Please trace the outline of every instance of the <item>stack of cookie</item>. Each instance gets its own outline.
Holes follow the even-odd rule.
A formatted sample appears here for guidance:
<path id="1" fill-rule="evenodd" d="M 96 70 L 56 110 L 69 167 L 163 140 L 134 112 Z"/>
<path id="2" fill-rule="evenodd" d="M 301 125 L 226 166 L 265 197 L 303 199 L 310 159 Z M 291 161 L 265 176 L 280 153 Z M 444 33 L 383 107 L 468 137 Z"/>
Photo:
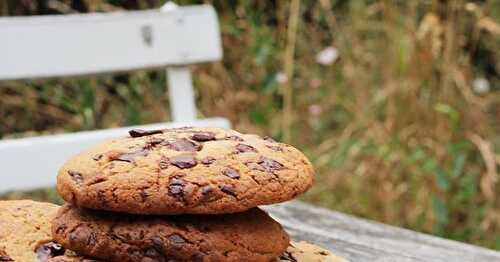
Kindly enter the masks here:
<path id="1" fill-rule="evenodd" d="M 290 240 L 283 227 L 257 206 L 287 201 L 303 193 L 311 187 L 314 173 L 312 165 L 300 151 L 291 146 L 254 135 L 241 134 L 235 131 L 216 128 L 177 128 L 162 130 L 130 130 L 130 137 L 110 141 L 96 146 L 68 160 L 59 171 L 57 186 L 58 192 L 67 203 L 60 208 L 55 215 L 46 215 L 52 224 L 52 239 L 31 248 L 42 254 L 40 260 L 55 261 L 85 261 L 86 257 L 113 262 L 144 261 L 337 261 L 331 253 L 305 243 L 290 244 Z M 75 252 L 80 256 L 72 256 L 56 248 L 64 248 Z"/>

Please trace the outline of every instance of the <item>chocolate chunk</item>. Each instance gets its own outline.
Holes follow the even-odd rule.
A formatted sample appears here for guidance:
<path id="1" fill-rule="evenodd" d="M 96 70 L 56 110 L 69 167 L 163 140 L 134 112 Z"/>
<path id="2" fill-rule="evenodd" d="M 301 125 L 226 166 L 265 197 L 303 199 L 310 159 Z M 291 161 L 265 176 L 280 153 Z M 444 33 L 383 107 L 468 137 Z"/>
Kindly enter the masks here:
<path id="1" fill-rule="evenodd" d="M 261 156 L 258 161 L 257 163 L 261 166 L 267 171 L 269 172 L 273 172 L 278 170 L 282 170 L 284 167 L 282 164 L 272 159 Z"/>
<path id="2" fill-rule="evenodd" d="M 276 142 L 274 139 L 269 136 L 265 136 L 263 139 L 266 141 L 272 142 Z"/>
<path id="3" fill-rule="evenodd" d="M 9 262 L 14 261 L 6 252 L 4 249 L 0 249 L 0 262 Z"/>
<path id="4" fill-rule="evenodd" d="M 76 171 L 68 170 L 70 171 L 67 171 L 68 174 L 71 178 L 76 184 L 81 184 L 83 180 L 82 174 Z"/>
<path id="5" fill-rule="evenodd" d="M 160 143 L 164 142 L 164 139 L 158 138 L 153 138 L 149 140 L 145 143 L 144 149 L 151 149 L 157 145 L 162 144 Z"/>
<path id="6" fill-rule="evenodd" d="M 171 149 L 177 151 L 183 151 L 194 152 L 199 151 L 202 149 L 202 145 L 194 142 L 185 138 L 181 138 L 176 140 L 172 142 L 167 142 L 166 145 Z"/>
<path id="7" fill-rule="evenodd" d="M 191 139 L 199 142 L 203 142 L 208 141 L 215 140 L 215 134 L 211 132 L 197 132 L 191 136 Z"/>
<path id="8" fill-rule="evenodd" d="M 227 167 L 222 171 L 223 175 L 224 175 L 233 179 L 239 179 L 240 177 L 240 175 L 238 171 L 230 167 Z"/>
<path id="9" fill-rule="evenodd" d="M 214 189 L 210 186 L 205 186 L 201 189 L 202 195 L 208 195 L 212 193 L 213 191 L 214 193 Z"/>
<path id="10" fill-rule="evenodd" d="M 169 192 L 173 195 L 181 195 L 183 192 L 183 186 L 181 185 L 169 185 Z"/>
<path id="11" fill-rule="evenodd" d="M 99 155 L 95 155 L 93 158 L 93 160 L 98 161 L 103 157 L 103 154 L 97 154 Z"/>
<path id="12" fill-rule="evenodd" d="M 154 249 L 158 251 L 160 253 L 164 253 L 164 244 L 162 238 L 161 238 L 157 236 L 151 238 L 152 244 Z"/>
<path id="13" fill-rule="evenodd" d="M 210 202 L 221 198 L 221 195 L 217 193 L 217 191 L 211 186 L 208 185 L 201 188 L 201 192 L 202 196 L 201 201 L 204 202 Z"/>
<path id="14" fill-rule="evenodd" d="M 216 161 L 216 159 L 212 157 L 209 156 L 204 158 L 201 161 L 201 163 L 205 165 L 209 165 Z"/>
<path id="15" fill-rule="evenodd" d="M 285 251 L 283 255 L 279 258 L 282 260 L 290 261 L 295 262 L 297 262 L 297 260 L 290 252 L 286 251 Z"/>
<path id="16" fill-rule="evenodd" d="M 173 156 L 170 160 L 170 163 L 175 166 L 182 169 L 189 168 L 193 167 L 197 165 L 197 160 L 191 155 L 179 155 L 174 157 Z"/>
<path id="17" fill-rule="evenodd" d="M 283 148 L 279 146 L 270 145 L 266 145 L 266 147 L 270 148 L 271 150 L 279 152 L 283 152 Z"/>
<path id="18" fill-rule="evenodd" d="M 186 183 L 183 179 L 175 178 L 175 177 L 171 179 L 168 187 L 169 191 L 169 193 L 175 196 L 182 196 L 184 191 L 184 186 L 185 188 Z"/>
<path id="19" fill-rule="evenodd" d="M 234 189 L 231 185 L 224 185 L 221 187 L 221 191 L 234 197 L 238 196 L 237 195 Z"/>
<path id="20" fill-rule="evenodd" d="M 169 244 L 173 245 L 174 247 L 179 248 L 186 243 L 186 241 L 183 237 L 178 234 L 171 234 L 173 235 L 169 235 L 167 238 L 169 242 Z"/>
<path id="21" fill-rule="evenodd" d="M 163 131 L 161 130 L 147 130 L 137 129 L 133 129 L 129 131 L 130 136 L 135 138 L 137 137 L 148 136 L 150 135 L 163 133 Z"/>
<path id="22" fill-rule="evenodd" d="M 154 248 L 148 248 L 144 253 L 145 256 L 152 259 L 151 261 L 165 262 L 167 262 L 166 261 L 165 257 L 161 254 L 161 250 L 158 250 Z M 145 261 L 149 261 L 151 260 L 142 260 Z"/>
<path id="23" fill-rule="evenodd" d="M 244 144 L 239 144 L 235 146 L 237 147 L 236 148 L 239 153 L 250 152 L 257 152 L 257 151 L 254 147 Z"/>
<path id="24" fill-rule="evenodd" d="M 232 135 L 231 136 L 227 136 L 226 139 L 227 140 L 240 141 L 244 141 L 244 139 L 238 136 Z"/>
<path id="25" fill-rule="evenodd" d="M 159 162 L 159 168 L 162 169 L 167 169 L 170 163 L 169 159 L 165 157 L 162 157 Z"/>
<path id="26" fill-rule="evenodd" d="M 148 155 L 148 151 L 143 149 L 141 150 L 139 150 L 127 153 L 114 153 L 114 152 L 111 154 L 109 156 L 110 161 L 119 160 L 117 161 L 133 162 L 136 158 L 141 157 L 147 156 Z"/>
<path id="27" fill-rule="evenodd" d="M 45 261 L 49 259 L 54 257 L 63 255 L 65 251 L 65 249 L 60 244 L 53 242 L 49 242 L 42 245 L 35 250 L 36 255 L 37 253 L 37 258 L 42 261 Z"/>
<path id="28" fill-rule="evenodd" d="M 316 254 L 319 254 L 323 256 L 327 256 L 329 254 L 325 251 L 320 251 Z"/>

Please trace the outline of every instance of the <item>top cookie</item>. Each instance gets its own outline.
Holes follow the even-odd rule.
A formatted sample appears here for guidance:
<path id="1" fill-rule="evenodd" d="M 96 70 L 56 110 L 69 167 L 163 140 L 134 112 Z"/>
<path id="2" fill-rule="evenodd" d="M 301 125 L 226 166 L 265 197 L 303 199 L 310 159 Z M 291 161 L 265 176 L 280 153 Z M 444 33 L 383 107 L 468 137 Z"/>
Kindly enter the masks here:
<path id="1" fill-rule="evenodd" d="M 217 128 L 176 128 L 161 130 L 130 130 L 130 137 L 108 141 L 79 154 L 67 161 L 59 171 L 57 185 L 58 192 L 66 201 L 82 207 L 139 214 L 215 214 L 240 212 L 261 205 L 270 204 L 289 200 L 304 192 L 312 186 L 314 171 L 310 162 L 301 152 L 292 146 L 254 135 L 242 134 L 236 131 Z"/>

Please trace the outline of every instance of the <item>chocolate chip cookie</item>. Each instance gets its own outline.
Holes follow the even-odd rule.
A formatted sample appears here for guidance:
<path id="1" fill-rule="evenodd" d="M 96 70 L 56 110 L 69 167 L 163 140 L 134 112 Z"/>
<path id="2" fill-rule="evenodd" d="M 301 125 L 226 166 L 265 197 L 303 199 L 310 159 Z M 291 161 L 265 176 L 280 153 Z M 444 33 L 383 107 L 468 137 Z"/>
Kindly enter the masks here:
<path id="1" fill-rule="evenodd" d="M 313 244 L 312 244 L 303 241 L 299 242 L 291 242 L 290 246 L 285 253 L 276 261 L 279 262 L 340 262 L 348 262 L 346 259 L 336 256 L 331 252 Z"/>
<path id="2" fill-rule="evenodd" d="M 61 245 L 57 243 L 52 239 L 50 226 L 51 220 L 57 212 L 58 206 L 53 204 L 30 201 L 31 200 L 14 200 L 12 201 L 0 201 L 0 261 L 34 262 L 45 261 L 64 254 L 65 250 Z"/>
<path id="3" fill-rule="evenodd" d="M 85 209 L 79 209 L 67 204 L 60 209 L 52 225 L 52 231 L 54 238 L 68 248 L 84 255 L 110 261 L 122 262 L 149 261 L 237 261 L 271 261 L 281 255 L 287 249 L 289 242 L 288 236 L 281 226 L 258 207 L 241 213 L 217 215 L 144 216 L 123 214 Z"/>
<path id="4" fill-rule="evenodd" d="M 57 188 L 60 194 L 66 201 L 78 206 L 87 208 L 141 214 L 215 214 L 240 212 L 261 205 L 276 203 L 292 199 L 310 188 L 313 181 L 314 170 L 308 159 L 298 150 L 292 146 L 255 135 L 242 134 L 236 131 L 217 128 L 178 128 L 161 130 L 131 130 L 128 137 L 105 142 L 77 155 L 65 163 L 58 173 Z"/>

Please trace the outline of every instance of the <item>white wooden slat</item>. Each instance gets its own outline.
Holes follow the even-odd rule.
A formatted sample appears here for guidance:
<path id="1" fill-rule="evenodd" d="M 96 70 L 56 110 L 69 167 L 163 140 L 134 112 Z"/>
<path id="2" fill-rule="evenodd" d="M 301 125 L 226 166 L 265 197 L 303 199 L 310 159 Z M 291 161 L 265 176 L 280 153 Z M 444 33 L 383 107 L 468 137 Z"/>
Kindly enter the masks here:
<path id="1" fill-rule="evenodd" d="M 134 128 L 151 129 L 156 129 L 172 127 L 191 126 L 205 126 L 226 128 L 230 128 L 230 124 L 228 120 L 223 118 L 210 118 L 200 120 L 181 122 L 154 124 L 93 131 L 86 131 L 69 134 L 65 134 L 46 136 L 28 138 L 4 140 L 0 141 L 0 192 L 15 190 L 24 190 L 54 185 L 58 168 L 71 156 L 95 144 L 108 139 L 127 136 L 129 130 Z"/>
<path id="2" fill-rule="evenodd" d="M 171 111 L 171 116 L 174 122 L 177 121 L 191 121 L 196 119 L 196 114 L 195 95 L 193 89 L 192 82 L 191 73 L 188 67 L 169 67 L 167 69 L 169 98 Z"/>
<path id="3" fill-rule="evenodd" d="M 182 65 L 219 60 L 222 55 L 220 35 L 217 16 L 212 6 L 207 5 L 179 7 L 164 13 L 160 10 L 106 13 L 21 17 L 0 17 L 0 80 L 76 75 L 175 65 Z"/>

